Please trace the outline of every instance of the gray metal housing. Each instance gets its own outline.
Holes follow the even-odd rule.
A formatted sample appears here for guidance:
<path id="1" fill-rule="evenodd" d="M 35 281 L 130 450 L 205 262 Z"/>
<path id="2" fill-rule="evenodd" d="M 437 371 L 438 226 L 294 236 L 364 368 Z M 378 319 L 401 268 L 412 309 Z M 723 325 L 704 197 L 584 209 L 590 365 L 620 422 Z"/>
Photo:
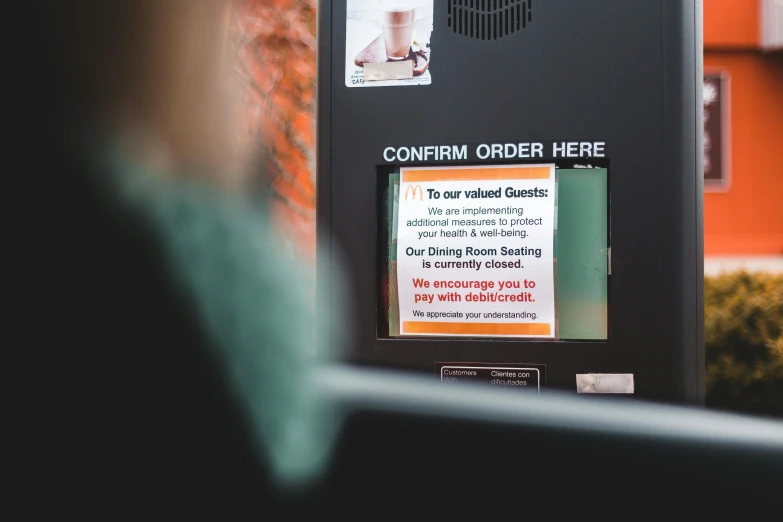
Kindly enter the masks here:
<path id="1" fill-rule="evenodd" d="M 352 305 L 347 317 L 355 340 L 347 359 L 362 364 L 433 372 L 433 361 L 517 362 L 547 364 L 547 388 L 574 390 L 576 373 L 634 373 L 638 398 L 673 402 L 702 403 L 704 391 L 703 314 L 702 47 L 701 0 L 536 0 L 533 19 L 525 30 L 487 42 L 455 34 L 447 25 L 446 1 L 435 0 L 431 86 L 349 88 L 344 85 L 346 2 L 321 0 L 318 9 L 318 86 L 317 155 L 319 263 L 317 292 L 330 296 L 338 269 L 331 263 L 338 258 L 349 278 L 348 290 Z M 377 336 L 378 282 L 377 169 L 385 146 L 558 140 L 563 139 L 605 140 L 610 151 L 611 269 L 609 293 L 609 340 L 601 342 L 408 339 L 382 339 Z M 332 306 L 318 312 L 332 314 Z"/>

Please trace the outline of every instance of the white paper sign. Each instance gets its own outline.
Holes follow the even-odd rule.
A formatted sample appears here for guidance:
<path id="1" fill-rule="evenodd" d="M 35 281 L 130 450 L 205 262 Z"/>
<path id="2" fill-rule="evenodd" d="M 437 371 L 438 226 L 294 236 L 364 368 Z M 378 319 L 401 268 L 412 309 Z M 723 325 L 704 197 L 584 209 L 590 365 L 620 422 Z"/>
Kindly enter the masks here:
<path id="1" fill-rule="evenodd" d="M 433 0 L 347 0 L 345 75 L 345 86 L 350 87 L 369 87 L 427 85 L 431 84 L 430 60 L 431 54 L 430 41 L 433 25 Z M 393 79 L 386 79 L 382 76 L 366 74 L 364 63 L 389 63 L 407 61 L 411 63 L 412 76 L 403 78 L 393 74 Z"/>
<path id="2" fill-rule="evenodd" d="M 555 190 L 554 164 L 505 166 L 401 168 L 400 173 L 397 261 L 401 335 L 434 336 L 506 337 L 555 338 L 554 246 Z"/>

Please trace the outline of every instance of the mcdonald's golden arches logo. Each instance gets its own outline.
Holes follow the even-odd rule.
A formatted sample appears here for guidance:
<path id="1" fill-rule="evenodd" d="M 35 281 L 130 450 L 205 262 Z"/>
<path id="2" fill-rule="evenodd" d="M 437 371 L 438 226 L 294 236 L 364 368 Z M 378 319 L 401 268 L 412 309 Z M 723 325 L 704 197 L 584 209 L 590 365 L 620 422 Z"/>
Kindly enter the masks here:
<path id="1" fill-rule="evenodd" d="M 413 199 L 415 199 L 418 193 L 419 200 L 423 200 L 423 188 L 419 185 L 407 185 L 405 192 L 405 201 L 409 200 L 409 195 L 412 195 Z"/>

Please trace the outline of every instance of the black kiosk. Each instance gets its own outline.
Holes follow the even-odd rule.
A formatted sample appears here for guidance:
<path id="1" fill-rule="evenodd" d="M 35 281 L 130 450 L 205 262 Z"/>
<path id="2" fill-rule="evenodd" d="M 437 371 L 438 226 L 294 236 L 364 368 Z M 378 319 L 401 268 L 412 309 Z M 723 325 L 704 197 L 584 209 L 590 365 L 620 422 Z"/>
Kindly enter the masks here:
<path id="1" fill-rule="evenodd" d="M 444 382 L 479 381 L 537 394 L 553 388 L 584 393 L 620 393 L 651 400 L 687 403 L 703 402 L 701 2 L 697 0 L 324 0 L 319 3 L 318 74 L 318 293 L 330 295 L 339 270 L 331 261 L 340 258 L 353 305 L 349 320 L 356 342 L 347 359 L 359 364 L 426 372 Z"/>

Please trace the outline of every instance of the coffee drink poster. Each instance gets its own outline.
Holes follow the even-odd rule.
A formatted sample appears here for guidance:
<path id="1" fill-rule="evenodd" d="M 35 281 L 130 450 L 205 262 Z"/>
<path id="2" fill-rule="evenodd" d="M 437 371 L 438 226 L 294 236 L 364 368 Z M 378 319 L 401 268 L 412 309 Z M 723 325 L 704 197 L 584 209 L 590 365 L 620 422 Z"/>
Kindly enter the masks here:
<path id="1" fill-rule="evenodd" d="M 430 62 L 431 53 L 430 40 L 433 27 L 433 0 L 347 0 L 346 53 L 345 83 L 347 87 L 369 87 L 430 85 L 432 80 Z"/>

